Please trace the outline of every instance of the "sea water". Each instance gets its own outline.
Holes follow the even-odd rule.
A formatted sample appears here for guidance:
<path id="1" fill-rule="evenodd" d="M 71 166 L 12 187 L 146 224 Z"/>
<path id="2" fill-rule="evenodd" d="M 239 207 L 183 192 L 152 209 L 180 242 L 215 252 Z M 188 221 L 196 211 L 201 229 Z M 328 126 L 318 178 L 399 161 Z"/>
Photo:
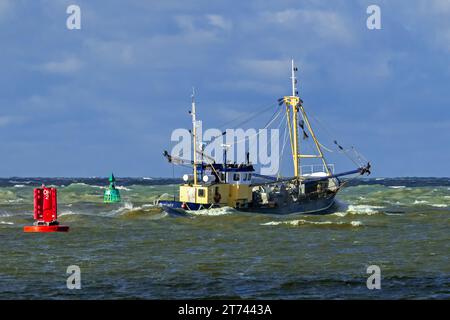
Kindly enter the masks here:
<path id="1" fill-rule="evenodd" d="M 172 199 L 177 189 L 175 181 L 163 179 L 117 179 L 123 202 L 119 204 L 102 204 L 106 179 L 68 179 L 13 178 L 0 180 L 0 299 L 113 299 L 128 298 L 151 299 L 246 298 L 255 299 L 417 299 L 450 298 L 450 179 L 440 178 L 364 179 L 350 184 L 339 193 L 332 213 L 324 215 L 273 215 L 238 212 L 230 208 L 216 209 L 180 217 L 168 214 L 153 206 L 153 201 L 159 198 Z M 70 226 L 70 233 L 28 234 L 22 232 L 23 226 L 32 224 L 33 188 L 43 184 L 58 187 L 59 222 Z M 380 266 L 381 273 L 381 290 L 368 290 L 366 283 L 368 277 L 367 268 L 372 265 Z M 67 289 L 67 267 L 77 265 L 81 273 L 81 290 Z"/>

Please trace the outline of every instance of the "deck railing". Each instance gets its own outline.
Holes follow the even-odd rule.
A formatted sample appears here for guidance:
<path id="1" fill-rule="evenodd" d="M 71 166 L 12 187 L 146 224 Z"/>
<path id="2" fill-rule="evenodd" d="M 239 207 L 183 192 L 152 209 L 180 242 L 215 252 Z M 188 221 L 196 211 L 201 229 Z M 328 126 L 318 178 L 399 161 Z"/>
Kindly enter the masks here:
<path id="1" fill-rule="evenodd" d="M 326 172 L 325 165 L 321 164 L 313 164 L 311 165 L 304 165 L 300 166 L 300 169 L 301 175 L 310 175 L 314 173 L 322 172 Z M 334 164 L 328 164 L 328 168 L 331 173 L 334 174 Z"/>

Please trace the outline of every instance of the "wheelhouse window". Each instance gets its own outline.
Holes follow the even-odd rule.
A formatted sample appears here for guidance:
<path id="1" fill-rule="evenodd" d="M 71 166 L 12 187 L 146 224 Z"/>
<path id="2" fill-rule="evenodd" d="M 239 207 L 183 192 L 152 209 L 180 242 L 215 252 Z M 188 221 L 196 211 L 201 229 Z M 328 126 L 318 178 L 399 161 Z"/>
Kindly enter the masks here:
<path id="1" fill-rule="evenodd" d="M 233 180 L 235 181 L 239 181 L 240 179 L 240 174 L 239 173 L 235 173 L 233 176 Z"/>
<path id="2" fill-rule="evenodd" d="M 203 189 L 198 189 L 198 197 L 205 197 L 205 190 Z"/>

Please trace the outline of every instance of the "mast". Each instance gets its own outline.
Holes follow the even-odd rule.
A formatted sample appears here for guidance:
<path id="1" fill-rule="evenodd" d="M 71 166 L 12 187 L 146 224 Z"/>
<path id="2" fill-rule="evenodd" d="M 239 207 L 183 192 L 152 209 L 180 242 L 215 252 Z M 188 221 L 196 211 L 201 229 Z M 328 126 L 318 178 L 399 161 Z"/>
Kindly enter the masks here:
<path id="1" fill-rule="evenodd" d="M 194 186 L 197 186 L 198 179 L 197 174 L 197 137 L 196 126 L 197 128 L 196 120 L 196 116 L 195 95 L 195 89 L 193 88 L 192 92 L 191 111 L 193 130 L 193 150 L 194 148 L 193 156 L 193 160 L 194 170 L 193 175 L 194 173 Z"/>
<path id="2" fill-rule="evenodd" d="M 291 149 L 293 158 L 294 170 L 294 178 L 300 178 L 299 161 L 299 157 L 298 134 L 298 106 L 300 102 L 297 91 L 296 85 L 297 81 L 295 73 L 297 69 L 294 64 L 294 60 L 291 60 L 291 74 L 292 92 L 292 96 L 285 96 L 283 99 L 286 105 L 286 117 L 288 121 L 289 132 L 291 145 Z M 291 107 L 292 109 L 292 122 L 291 119 Z"/>
<path id="3" fill-rule="evenodd" d="M 297 80 L 296 79 L 295 73 L 297 69 L 294 64 L 294 60 L 292 58 L 291 63 L 291 70 L 292 92 L 292 96 L 296 102 L 296 104 L 292 106 L 294 108 L 293 113 L 293 131 L 294 149 L 293 147 L 294 153 L 294 175 L 297 179 L 300 175 L 299 165 L 299 161 L 298 154 L 299 156 L 298 135 L 298 107 L 299 99 L 297 95 L 296 84 Z"/>
<path id="4" fill-rule="evenodd" d="M 301 177 L 300 166 L 300 159 L 305 158 L 319 158 L 323 161 L 324 169 L 329 177 L 331 174 L 318 141 L 303 107 L 302 102 L 298 95 L 296 73 L 299 70 L 295 67 L 294 60 L 291 60 L 291 72 L 292 94 L 291 96 L 285 96 L 283 99 L 286 105 L 286 115 L 288 120 L 288 124 L 291 144 L 291 149 L 293 157 L 294 169 L 294 177 L 298 179 Z M 300 111 L 309 131 L 314 141 L 318 154 L 319 155 L 304 155 L 300 154 L 298 138 L 298 114 Z M 292 107 L 292 124 L 291 119 L 290 110 Z"/>

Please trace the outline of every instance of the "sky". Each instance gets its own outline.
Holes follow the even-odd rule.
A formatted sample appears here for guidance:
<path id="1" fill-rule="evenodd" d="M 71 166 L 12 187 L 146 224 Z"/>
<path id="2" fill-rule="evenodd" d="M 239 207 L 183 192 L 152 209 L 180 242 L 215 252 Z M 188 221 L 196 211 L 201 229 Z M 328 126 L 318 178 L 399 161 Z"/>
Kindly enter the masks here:
<path id="1" fill-rule="evenodd" d="M 290 59 L 294 58 L 299 68 L 299 90 L 306 109 L 331 129 L 333 137 L 346 146 L 354 146 L 372 162 L 374 177 L 419 176 L 450 176 L 450 108 L 450 0 L 377 1 L 319 0 L 291 1 L 174 1 L 0 0 L 0 176 L 61 176 L 76 177 L 107 176 L 112 170 L 117 176 L 144 177 L 172 176 L 172 168 L 162 156 L 162 151 L 174 145 L 170 140 L 173 129 L 190 127 L 189 111 L 192 87 L 196 88 L 197 109 L 205 127 L 215 127 L 227 121 L 256 112 L 282 96 L 290 94 Z M 81 30 L 68 30 L 66 9 L 71 3 L 81 7 Z M 366 8 L 373 3 L 381 8 L 381 30 L 368 30 Z M 343 170 L 354 168 L 341 154 L 333 153 L 326 156 Z"/>

